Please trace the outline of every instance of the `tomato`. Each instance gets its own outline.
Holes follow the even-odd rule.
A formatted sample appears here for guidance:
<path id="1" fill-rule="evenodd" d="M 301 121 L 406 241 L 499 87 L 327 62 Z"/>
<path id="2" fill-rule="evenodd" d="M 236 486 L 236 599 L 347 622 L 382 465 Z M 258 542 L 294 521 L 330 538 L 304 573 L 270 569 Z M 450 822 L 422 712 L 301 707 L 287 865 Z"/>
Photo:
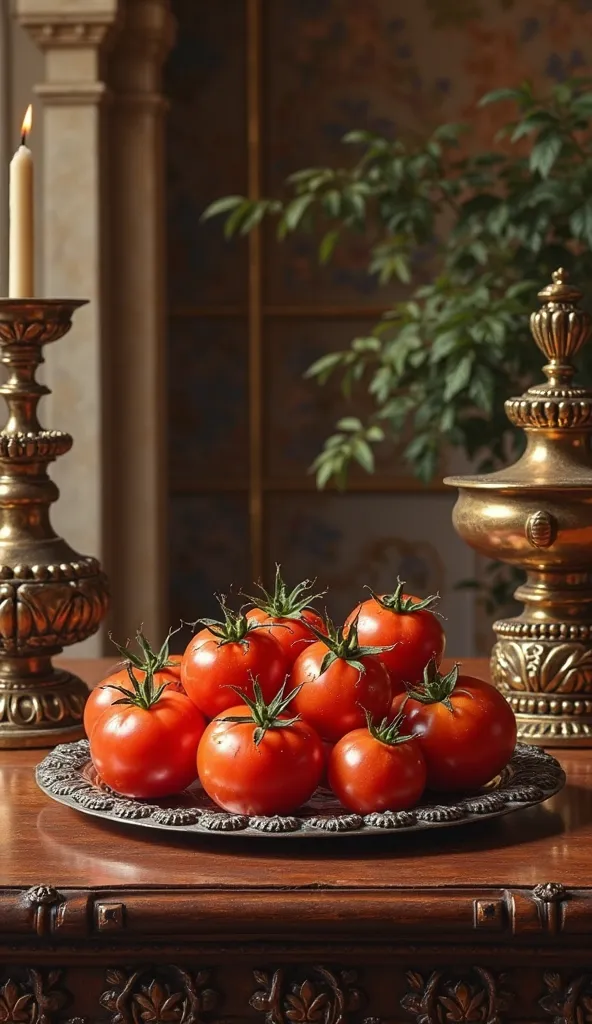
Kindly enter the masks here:
<path id="1" fill-rule="evenodd" d="M 223 605 L 224 621 L 201 620 L 207 622 L 206 628 L 197 633 L 189 643 L 181 661 L 181 681 L 187 695 L 208 718 L 212 719 L 237 703 L 234 687 L 253 697 L 253 680 L 257 678 L 265 700 L 270 701 L 278 692 L 285 681 L 287 670 L 286 658 L 276 639 L 241 612 L 233 613 Z"/>
<path id="2" fill-rule="evenodd" d="M 370 645 L 384 645 L 387 649 L 378 656 L 389 672 L 395 692 L 403 692 L 406 684 L 415 684 L 421 681 L 424 668 L 433 657 L 439 666 L 444 653 L 446 641 L 444 630 L 439 620 L 430 607 L 438 597 L 432 596 L 423 600 L 403 593 L 404 584 L 399 581 L 395 593 L 388 595 L 375 595 L 358 605 L 349 615 L 344 626 L 347 631 L 356 621 L 359 643 Z"/>
<path id="3" fill-rule="evenodd" d="M 358 646 L 355 626 L 345 638 L 342 630 L 336 631 L 330 622 L 326 622 L 327 639 L 313 644 L 299 655 L 294 664 L 291 676 L 292 685 L 298 689 L 292 703 L 292 709 L 316 729 L 323 740 L 334 743 L 347 733 L 364 725 L 366 710 L 377 718 L 382 718 L 387 714 L 392 698 L 392 687 L 388 673 L 375 654 L 380 648 Z"/>
<path id="4" fill-rule="evenodd" d="M 291 813 L 308 800 L 320 782 L 325 762 L 321 740 L 309 723 L 285 713 L 293 694 L 283 697 L 283 690 L 267 705 L 256 683 L 254 701 L 245 698 L 248 706 L 241 705 L 230 708 L 209 724 L 200 743 L 197 758 L 199 778 L 204 789 L 213 801 L 227 811 L 248 815 L 270 815 Z"/>
<path id="5" fill-rule="evenodd" d="M 138 681 L 135 690 L 129 693 L 129 702 L 107 708 L 95 723 L 90 740 L 90 752 L 92 760 L 101 779 L 116 792 L 129 797 L 155 799 L 179 792 L 191 784 L 197 778 L 196 759 L 198 746 L 206 726 L 204 717 L 186 695 L 168 688 L 158 694 L 149 674 L 143 682 Z M 150 692 L 147 700 L 145 687 L 148 683 Z"/>
<path id="6" fill-rule="evenodd" d="M 367 727 L 354 730 L 343 737 L 335 746 L 330 756 L 328 772 L 330 787 L 344 807 L 359 814 L 367 814 L 377 811 L 397 811 L 412 807 L 419 801 L 425 789 L 427 770 L 419 741 L 409 737 L 401 736 L 399 731 L 401 715 L 389 723 L 386 719 L 380 726 L 374 726 L 369 715 Z"/>
<path id="7" fill-rule="evenodd" d="M 87 735 L 90 738 L 94 725 L 103 712 L 122 696 L 120 689 L 133 692 L 133 684 L 128 673 L 128 666 L 133 667 L 136 678 L 141 681 L 145 680 L 147 670 L 152 670 L 156 687 L 165 684 L 169 687 L 183 692 L 180 677 L 180 655 L 169 655 L 168 648 L 169 634 L 159 651 L 155 653 L 144 636 L 139 631 L 136 638 L 142 656 L 135 655 L 125 647 L 116 644 L 125 661 L 117 665 L 90 693 L 84 708 L 83 724 Z"/>
<path id="8" fill-rule="evenodd" d="M 408 699 L 401 695 L 394 698 L 392 711 L 397 712 L 404 702 L 405 720 L 403 730 L 417 737 L 427 765 L 427 784 L 429 789 L 440 791 L 464 791 L 477 789 L 493 779 L 506 765 L 514 752 L 517 732 L 515 716 L 509 704 L 495 687 L 481 679 L 460 674 L 457 666 L 446 676 L 441 676 L 432 662 L 426 669 L 423 685 L 415 691 L 411 690 Z"/>
<path id="9" fill-rule="evenodd" d="M 285 655 L 287 667 L 291 667 L 298 656 L 305 648 L 316 640 L 316 636 L 309 627 L 314 626 L 318 631 L 322 631 L 323 619 L 319 614 L 311 609 L 306 609 L 301 612 L 298 618 L 279 616 L 272 616 L 261 609 L 255 608 L 247 611 L 247 619 L 262 624 L 270 635 L 274 637 L 281 647 Z"/>
<path id="10" fill-rule="evenodd" d="M 313 584 L 307 580 L 301 581 L 290 591 L 282 579 L 280 566 L 276 565 L 275 583 L 273 593 L 268 592 L 262 585 L 258 584 L 261 595 L 248 598 L 254 606 L 247 614 L 247 619 L 265 625 L 269 633 L 278 641 L 284 652 L 289 668 L 293 664 L 299 654 L 311 643 L 318 639 L 317 633 L 324 633 L 324 625 L 322 617 L 309 606 L 312 601 L 324 595 L 311 593 Z"/>

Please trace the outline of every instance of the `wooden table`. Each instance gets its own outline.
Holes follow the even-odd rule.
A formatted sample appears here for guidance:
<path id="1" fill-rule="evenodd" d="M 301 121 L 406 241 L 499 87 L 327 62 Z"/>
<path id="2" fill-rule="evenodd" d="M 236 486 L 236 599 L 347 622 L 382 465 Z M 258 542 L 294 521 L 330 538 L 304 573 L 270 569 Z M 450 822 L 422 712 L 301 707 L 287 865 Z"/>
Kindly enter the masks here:
<path id="1" fill-rule="evenodd" d="M 118 1024 L 192 1024 L 246 1020 L 268 1024 L 339 1024 L 343 1021 L 494 1024 L 504 1020 L 589 1024 L 592 1018 L 592 751 L 561 754 L 569 785 L 545 805 L 492 822 L 441 831 L 436 835 L 271 843 L 228 836 L 187 841 L 145 834 L 124 825 L 105 825 L 49 800 L 35 786 L 32 770 L 40 751 L 0 752 L 0 1023 L 5 1024 L 47 1024 L 81 1018 Z M 72 668 L 94 683 L 105 666 L 78 662 Z"/>

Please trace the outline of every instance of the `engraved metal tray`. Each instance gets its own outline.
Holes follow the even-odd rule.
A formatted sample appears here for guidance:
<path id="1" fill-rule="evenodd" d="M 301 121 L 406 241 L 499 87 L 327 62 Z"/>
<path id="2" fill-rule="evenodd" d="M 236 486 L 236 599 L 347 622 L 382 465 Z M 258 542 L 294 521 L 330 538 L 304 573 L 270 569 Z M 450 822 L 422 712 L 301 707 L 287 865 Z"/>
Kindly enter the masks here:
<path id="1" fill-rule="evenodd" d="M 346 811 L 328 790 L 318 789 L 309 802 L 291 816 L 253 817 L 221 811 L 207 796 L 197 783 L 182 793 L 166 799 L 152 802 L 123 798 L 101 784 L 90 759 L 88 740 L 56 746 L 36 768 L 36 780 L 41 789 L 54 800 L 98 818 L 170 832 L 201 835 L 215 834 L 275 838 L 306 838 L 390 833 L 394 830 L 401 832 L 415 832 L 495 818 L 542 802 L 560 791 L 565 783 L 565 775 L 557 760 L 537 747 L 519 743 L 509 764 L 488 786 L 474 793 L 447 797 L 439 793 L 432 801 L 426 796 L 420 805 L 408 811 L 374 813 L 362 816 Z"/>

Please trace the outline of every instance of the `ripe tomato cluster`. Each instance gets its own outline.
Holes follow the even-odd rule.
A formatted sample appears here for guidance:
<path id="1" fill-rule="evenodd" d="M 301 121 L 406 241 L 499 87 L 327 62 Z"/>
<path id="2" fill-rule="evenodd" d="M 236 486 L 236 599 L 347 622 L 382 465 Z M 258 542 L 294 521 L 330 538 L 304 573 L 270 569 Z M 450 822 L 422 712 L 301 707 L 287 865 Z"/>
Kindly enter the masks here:
<path id="1" fill-rule="evenodd" d="M 516 742 L 516 723 L 512 710 L 501 694 L 487 682 L 459 673 L 458 665 L 445 675 L 440 672 L 446 637 L 430 597 L 423 600 L 405 594 L 400 581 L 392 595 L 372 595 L 353 610 L 340 629 L 310 606 L 315 597 L 307 580 L 288 590 L 277 567 L 274 591 L 250 599 L 250 610 L 231 611 L 221 599 L 221 620 L 202 619 L 182 657 L 169 654 L 170 635 L 157 653 L 140 632 L 137 636 L 139 655 L 119 647 L 125 663 L 89 695 L 84 720 L 93 761 L 101 779 L 115 791 L 131 797 L 153 799 L 179 792 L 199 778 L 204 791 L 224 810 L 251 815 L 291 814 L 310 798 L 319 785 L 329 786 L 344 807 L 357 813 L 407 809 L 418 802 L 426 788 L 432 791 L 473 791 L 491 780 L 509 761 Z"/>

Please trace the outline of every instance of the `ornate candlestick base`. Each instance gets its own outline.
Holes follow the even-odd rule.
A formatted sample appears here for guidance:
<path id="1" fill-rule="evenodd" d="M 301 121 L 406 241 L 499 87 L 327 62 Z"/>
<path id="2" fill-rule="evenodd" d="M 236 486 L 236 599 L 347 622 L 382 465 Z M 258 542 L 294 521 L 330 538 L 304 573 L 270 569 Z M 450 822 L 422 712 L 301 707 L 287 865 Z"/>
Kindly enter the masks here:
<path id="1" fill-rule="evenodd" d="M 530 317 L 533 337 L 549 362 L 542 368 L 548 382 L 530 388 L 525 394 L 504 403 L 509 421 L 526 431 L 526 451 L 515 464 L 499 472 L 480 476 L 450 478 L 444 482 L 460 488 L 453 518 L 456 529 L 470 545 L 490 557 L 524 568 L 527 582 L 516 591 L 516 598 L 525 604 L 521 615 L 494 624 L 497 639 L 491 659 L 492 677 L 517 714 L 519 738 L 547 746 L 592 746 L 592 392 L 574 385 L 572 359 L 590 335 L 590 316 L 577 307 L 582 294 L 568 283 L 564 270 L 556 271 L 551 285 L 538 294 L 544 306 Z"/>
<path id="2" fill-rule="evenodd" d="M 42 747 L 83 736 L 82 715 L 87 693 L 86 685 L 74 675 L 52 668 L 51 657 L 68 645 L 81 641 L 96 631 L 106 613 L 108 602 L 107 580 L 95 558 L 78 555 L 51 527 L 48 508 L 60 495 L 47 473 L 47 464 L 70 449 L 73 439 L 63 432 L 42 430 L 35 413 L 39 399 L 50 390 L 35 380 L 36 367 L 43 361 L 42 346 L 63 337 L 70 328 L 72 315 L 83 301 L 48 299 L 0 299 L 0 361 L 8 368 L 7 380 L 0 388 L 9 408 L 8 422 L 0 433 L 0 748 Z"/>

